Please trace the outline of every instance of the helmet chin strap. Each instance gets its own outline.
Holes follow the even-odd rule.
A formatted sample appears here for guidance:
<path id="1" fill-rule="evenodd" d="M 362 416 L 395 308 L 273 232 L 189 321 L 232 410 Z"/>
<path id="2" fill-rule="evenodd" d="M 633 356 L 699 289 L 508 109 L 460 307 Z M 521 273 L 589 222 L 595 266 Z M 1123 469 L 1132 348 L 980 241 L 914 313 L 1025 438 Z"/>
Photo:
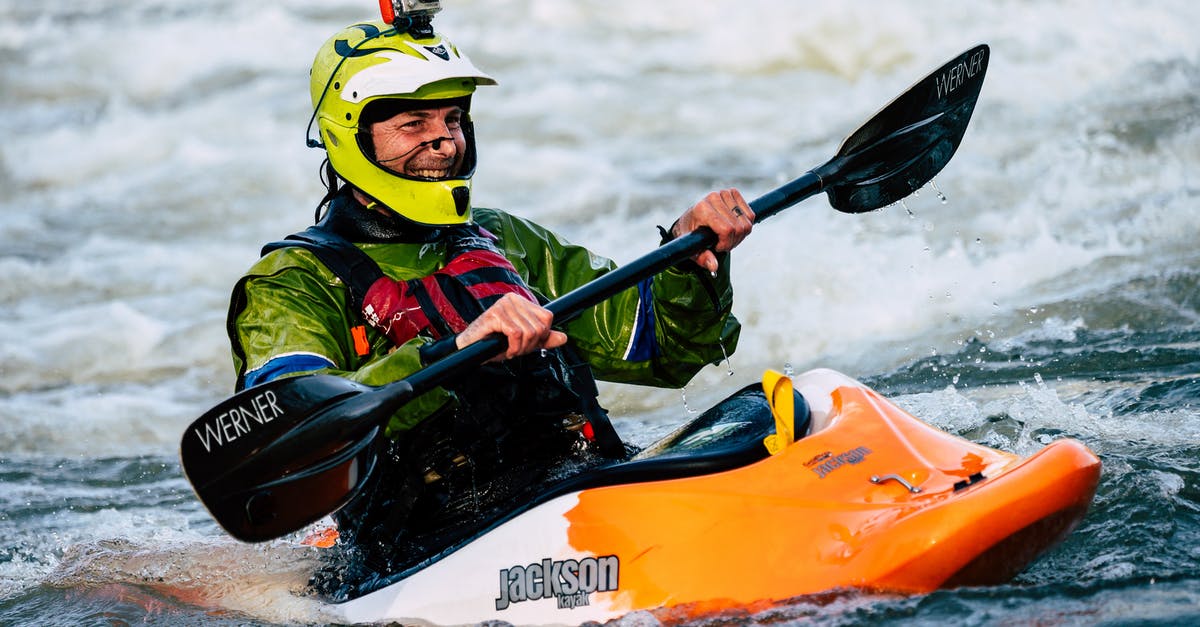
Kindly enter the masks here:
<path id="1" fill-rule="evenodd" d="M 380 164 L 384 164 L 404 158 L 421 149 L 427 146 L 431 147 L 435 151 L 439 150 L 442 142 L 447 141 L 454 142 L 454 137 L 444 136 L 446 137 L 438 137 L 418 144 L 408 151 L 395 157 L 388 159 L 376 160 Z"/>

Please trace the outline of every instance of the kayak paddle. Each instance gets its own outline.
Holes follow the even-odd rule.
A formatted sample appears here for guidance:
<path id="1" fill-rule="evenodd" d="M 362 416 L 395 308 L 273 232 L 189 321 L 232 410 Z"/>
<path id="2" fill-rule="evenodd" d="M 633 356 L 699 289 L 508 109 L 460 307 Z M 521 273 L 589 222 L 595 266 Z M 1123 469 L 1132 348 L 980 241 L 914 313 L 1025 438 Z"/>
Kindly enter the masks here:
<path id="1" fill-rule="evenodd" d="M 376 460 L 379 430 L 397 409 L 416 396 L 472 370 L 505 349 L 506 338 L 497 334 L 457 351 L 405 378 L 376 388 L 331 375 L 314 374 L 273 380 L 239 392 L 210 410 L 186 428 L 181 444 L 181 466 L 199 498 L 226 532 L 243 541 L 265 541 L 293 532 L 343 506 L 367 483 Z M 965 133 L 984 79 L 990 51 L 984 44 L 963 53 L 905 91 L 849 136 L 832 159 L 750 203 L 757 223 L 823 190 L 834 208 L 845 213 L 864 213 L 898 201 L 926 184 L 948 163 Z M 598 303 L 716 244 L 716 237 L 709 229 L 699 228 L 546 304 L 558 324 L 572 319 Z"/>

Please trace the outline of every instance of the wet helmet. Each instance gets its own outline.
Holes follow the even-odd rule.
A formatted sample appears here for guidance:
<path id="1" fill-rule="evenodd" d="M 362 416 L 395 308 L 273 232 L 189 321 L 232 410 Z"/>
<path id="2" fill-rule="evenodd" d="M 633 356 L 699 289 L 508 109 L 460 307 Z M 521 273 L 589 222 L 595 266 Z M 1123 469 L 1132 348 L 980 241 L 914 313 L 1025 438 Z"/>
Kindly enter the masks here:
<path id="1" fill-rule="evenodd" d="M 436 32 L 420 39 L 377 21 L 355 24 L 333 35 L 320 49 L 311 68 L 310 88 L 320 143 L 310 141 L 310 145 L 324 145 L 332 169 L 347 182 L 409 220 L 426 225 L 450 225 L 470 222 L 470 184 L 476 163 L 474 134 L 468 117 L 463 123 L 467 146 L 461 171 L 449 178 L 430 179 L 405 176 L 377 163 L 365 118 L 370 122 L 373 110 L 399 110 L 444 106 L 448 101 L 467 109 L 476 85 L 495 85 L 496 81 L 475 67 L 453 43 Z"/>

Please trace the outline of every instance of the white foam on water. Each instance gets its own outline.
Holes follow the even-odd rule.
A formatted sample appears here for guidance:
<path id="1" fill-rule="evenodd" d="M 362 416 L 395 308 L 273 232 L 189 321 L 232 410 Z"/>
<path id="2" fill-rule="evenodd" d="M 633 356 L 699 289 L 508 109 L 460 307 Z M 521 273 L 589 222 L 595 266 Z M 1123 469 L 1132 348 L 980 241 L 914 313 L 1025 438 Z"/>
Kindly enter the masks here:
<path id="1" fill-rule="evenodd" d="M 1010 386 L 991 386 L 987 389 L 960 390 L 951 385 L 938 391 L 898 396 L 892 399 L 905 410 L 924 421 L 943 430 L 958 433 L 976 430 L 1001 417 L 1016 421 L 999 427 L 1000 431 L 984 436 L 987 444 L 1024 456 L 1032 455 L 1055 439 L 1069 437 L 1083 440 L 1100 456 L 1111 450 L 1125 451 L 1131 443 L 1166 450 L 1189 447 L 1200 438 L 1200 426 L 1195 419 L 1195 412 L 1185 409 L 1144 411 L 1131 415 L 1084 407 L 1083 403 L 1063 401 L 1063 396 L 1072 394 L 1071 385 L 1057 381 L 1047 381 L 1034 371 L 1029 379 Z M 1164 489 L 1169 491 L 1172 479 Z"/>
<path id="2" fill-rule="evenodd" d="M 333 618 L 325 615 L 322 604 L 313 597 L 302 596 L 312 572 L 318 566 L 317 549 L 283 541 L 251 545 L 228 539 L 197 538 L 194 534 L 157 530 L 149 535 L 136 538 L 104 539 L 71 545 L 45 580 L 55 587 L 105 590 L 113 585 L 132 585 L 152 590 L 166 598 L 213 611 L 235 612 L 264 621 L 286 623 L 300 622 L 315 624 Z"/>

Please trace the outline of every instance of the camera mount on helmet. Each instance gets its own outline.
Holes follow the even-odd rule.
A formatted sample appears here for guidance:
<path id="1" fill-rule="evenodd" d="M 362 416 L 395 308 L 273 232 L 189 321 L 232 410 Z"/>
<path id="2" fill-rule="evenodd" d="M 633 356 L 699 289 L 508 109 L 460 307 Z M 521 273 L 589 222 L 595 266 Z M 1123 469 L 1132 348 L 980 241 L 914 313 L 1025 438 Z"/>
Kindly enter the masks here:
<path id="1" fill-rule="evenodd" d="M 432 37 L 434 32 L 431 23 L 433 15 L 441 10 L 440 0 L 379 0 L 379 3 L 383 21 L 395 27 L 399 33 L 407 32 L 416 38 L 423 38 Z"/>

